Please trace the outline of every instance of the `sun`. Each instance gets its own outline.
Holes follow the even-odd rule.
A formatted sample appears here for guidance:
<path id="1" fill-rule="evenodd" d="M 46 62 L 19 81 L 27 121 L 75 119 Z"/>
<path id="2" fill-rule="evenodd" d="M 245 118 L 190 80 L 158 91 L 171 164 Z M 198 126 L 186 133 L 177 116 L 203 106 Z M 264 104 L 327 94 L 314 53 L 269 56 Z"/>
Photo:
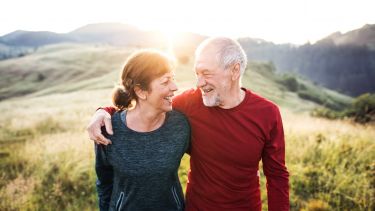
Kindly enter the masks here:
<path id="1" fill-rule="evenodd" d="M 167 53 L 171 55 L 174 55 L 174 47 L 176 40 L 177 35 L 178 37 L 178 32 L 172 29 L 168 28 L 168 29 L 161 30 L 161 31 L 164 36 L 166 40 L 166 45 Z"/>

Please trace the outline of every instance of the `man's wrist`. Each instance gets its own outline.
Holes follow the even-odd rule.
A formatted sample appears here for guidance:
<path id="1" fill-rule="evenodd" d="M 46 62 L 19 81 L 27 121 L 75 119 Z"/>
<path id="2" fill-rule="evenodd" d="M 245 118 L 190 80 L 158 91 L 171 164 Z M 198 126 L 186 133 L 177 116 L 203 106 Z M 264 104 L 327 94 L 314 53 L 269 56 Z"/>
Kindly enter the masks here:
<path id="1" fill-rule="evenodd" d="M 107 118 L 111 119 L 111 114 L 103 108 L 98 108 L 96 112 L 98 114 L 106 116 L 104 117 Z"/>
<path id="2" fill-rule="evenodd" d="M 100 107 L 96 110 L 98 111 L 99 110 L 103 110 L 108 113 L 110 114 L 108 115 L 112 115 L 118 110 L 116 108 L 112 107 Z"/>

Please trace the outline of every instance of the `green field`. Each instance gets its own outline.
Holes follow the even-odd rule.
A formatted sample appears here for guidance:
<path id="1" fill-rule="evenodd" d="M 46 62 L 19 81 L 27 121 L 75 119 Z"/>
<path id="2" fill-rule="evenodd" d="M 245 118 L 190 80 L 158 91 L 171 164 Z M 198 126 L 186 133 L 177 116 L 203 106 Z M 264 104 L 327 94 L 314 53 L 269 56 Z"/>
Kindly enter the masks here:
<path id="1" fill-rule="evenodd" d="M 39 49 L 35 53 L 24 57 L 1 61 L 0 66 L 1 77 L 0 82 L 0 109 L 2 113 L 0 119 L 0 210 L 97 210 L 95 183 L 93 142 L 88 139 L 85 129 L 90 117 L 98 106 L 110 105 L 111 89 L 116 82 L 126 57 L 133 49 L 125 49 L 99 45 L 83 45 L 62 44 Z M 290 189 L 291 210 L 375 210 L 375 125 L 362 125 L 354 123 L 350 120 L 329 120 L 311 117 L 308 113 L 320 104 L 299 98 L 297 93 L 290 91 L 278 82 L 279 76 L 272 72 L 267 63 L 250 63 L 243 79 L 243 85 L 268 98 L 280 105 L 283 118 L 287 149 L 286 154 L 287 164 L 290 174 Z M 179 92 L 194 86 L 195 77 L 192 71 L 192 61 L 183 65 L 176 65 L 176 79 L 179 86 Z M 316 86 L 308 82 L 298 79 L 307 87 L 321 97 L 327 98 L 338 104 L 350 104 L 351 98 Z M 181 164 L 179 175 L 184 187 L 186 182 L 186 174 L 189 167 L 189 158 L 185 156 Z M 261 173 L 263 208 L 267 209 L 266 201 L 265 178 Z"/>

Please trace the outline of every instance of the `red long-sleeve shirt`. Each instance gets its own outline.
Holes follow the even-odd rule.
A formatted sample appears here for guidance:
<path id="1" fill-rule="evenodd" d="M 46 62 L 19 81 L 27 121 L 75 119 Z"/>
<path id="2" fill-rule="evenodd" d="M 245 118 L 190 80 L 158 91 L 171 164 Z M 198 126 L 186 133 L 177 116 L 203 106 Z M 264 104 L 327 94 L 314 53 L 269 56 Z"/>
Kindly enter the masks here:
<path id="1" fill-rule="evenodd" d="M 188 90 L 174 98 L 173 105 L 174 109 L 181 111 L 188 117 L 191 127 L 190 168 L 186 193 L 186 210 L 190 211 L 245 210 L 261 210 L 261 203 L 258 166 L 262 159 L 264 173 L 267 179 L 268 207 L 270 211 L 280 211 L 289 210 L 289 175 L 285 165 L 285 146 L 282 122 L 278 107 L 271 102 L 247 90 L 245 98 L 238 106 L 230 109 L 223 109 L 219 107 L 207 107 L 203 105 L 200 90 Z"/>

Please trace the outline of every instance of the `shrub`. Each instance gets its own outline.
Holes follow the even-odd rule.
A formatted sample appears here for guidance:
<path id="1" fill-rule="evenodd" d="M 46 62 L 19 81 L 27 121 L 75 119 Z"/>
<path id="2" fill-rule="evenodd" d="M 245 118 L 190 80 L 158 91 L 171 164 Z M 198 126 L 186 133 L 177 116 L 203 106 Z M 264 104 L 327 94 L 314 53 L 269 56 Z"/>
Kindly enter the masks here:
<path id="1" fill-rule="evenodd" d="M 314 109 L 311 113 L 312 116 L 322 117 L 330 119 L 334 119 L 343 118 L 347 117 L 352 118 L 357 122 L 362 123 L 372 122 L 375 121 L 375 94 L 371 94 L 367 93 L 356 98 L 351 105 L 340 112 L 334 111 L 330 109 L 326 108 L 318 108 Z M 305 95 L 307 96 L 301 95 L 304 97 L 311 98 L 311 96 L 309 95 Z"/>
<path id="2" fill-rule="evenodd" d="M 343 116 L 342 113 L 326 108 L 322 107 L 324 108 L 316 108 L 310 112 L 311 116 L 327 118 L 328 119 L 337 119 L 342 117 Z"/>
<path id="3" fill-rule="evenodd" d="M 279 80 L 281 84 L 285 86 L 288 90 L 294 92 L 298 91 L 299 85 L 299 84 L 297 80 L 294 76 L 289 75 L 285 75 Z"/>
<path id="4" fill-rule="evenodd" d="M 300 98 L 315 102 L 316 103 L 320 104 L 324 104 L 325 102 L 325 100 L 321 98 L 321 97 L 310 92 L 306 90 L 300 90 L 302 91 L 298 91 L 298 95 Z"/>
<path id="5" fill-rule="evenodd" d="M 361 95 L 355 99 L 350 109 L 346 112 L 348 116 L 353 116 L 356 122 L 364 123 L 368 122 L 373 121 L 375 120 L 375 94 L 371 94 L 368 93 Z"/>

